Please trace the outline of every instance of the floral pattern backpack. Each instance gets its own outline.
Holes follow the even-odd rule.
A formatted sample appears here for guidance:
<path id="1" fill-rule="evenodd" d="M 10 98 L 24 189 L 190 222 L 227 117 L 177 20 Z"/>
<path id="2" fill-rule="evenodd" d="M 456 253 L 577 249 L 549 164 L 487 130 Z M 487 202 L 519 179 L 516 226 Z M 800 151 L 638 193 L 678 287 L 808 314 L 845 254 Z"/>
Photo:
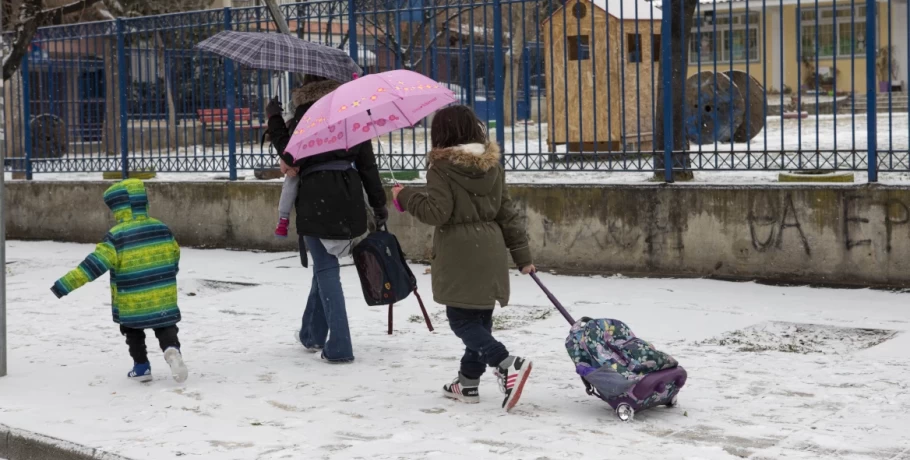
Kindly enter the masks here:
<path id="1" fill-rule="evenodd" d="M 606 400 L 626 394 L 637 383 L 649 374 L 658 371 L 677 367 L 678 363 L 674 358 L 656 349 L 648 342 L 637 337 L 624 322 L 613 319 L 597 319 L 583 318 L 574 324 L 566 341 L 566 348 L 576 367 L 576 371 L 582 378 L 590 393 L 593 387 L 601 398 Z"/>

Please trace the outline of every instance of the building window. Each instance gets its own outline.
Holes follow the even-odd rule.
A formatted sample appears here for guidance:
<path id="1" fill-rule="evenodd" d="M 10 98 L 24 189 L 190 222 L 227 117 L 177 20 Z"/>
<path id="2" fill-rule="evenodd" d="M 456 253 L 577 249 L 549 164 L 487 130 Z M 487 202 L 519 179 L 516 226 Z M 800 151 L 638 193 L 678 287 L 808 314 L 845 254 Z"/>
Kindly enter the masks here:
<path id="1" fill-rule="evenodd" d="M 866 24 L 866 6 L 844 6 L 835 8 L 820 6 L 817 12 L 814 7 L 800 11 L 800 33 L 801 57 L 849 57 L 855 54 L 864 54 L 866 50 L 865 42 Z"/>
<path id="2" fill-rule="evenodd" d="M 576 61 L 589 60 L 590 56 L 589 35 L 580 35 L 578 36 L 571 36 L 567 37 L 568 51 L 568 57 L 570 61 Z"/>
<path id="3" fill-rule="evenodd" d="M 697 21 L 691 35 L 690 44 L 689 60 L 690 64 L 724 62 L 744 62 L 757 61 L 760 54 L 759 28 L 761 23 L 759 13 L 741 13 L 730 15 L 715 16 L 714 11 L 706 11 Z"/>
<path id="4" fill-rule="evenodd" d="M 641 50 L 641 34 L 626 34 L 627 54 L 627 58 L 628 62 L 635 63 L 639 63 L 642 61 Z"/>
<path id="5" fill-rule="evenodd" d="M 661 42 L 661 35 L 652 35 L 652 62 L 660 62 Z"/>

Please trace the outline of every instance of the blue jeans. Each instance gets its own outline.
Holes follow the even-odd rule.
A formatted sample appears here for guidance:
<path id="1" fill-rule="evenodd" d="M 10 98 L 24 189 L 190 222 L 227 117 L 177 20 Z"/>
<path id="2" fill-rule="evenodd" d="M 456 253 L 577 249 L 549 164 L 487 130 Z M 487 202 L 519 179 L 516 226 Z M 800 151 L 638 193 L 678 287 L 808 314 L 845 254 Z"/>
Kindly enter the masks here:
<path id="1" fill-rule="evenodd" d="M 301 251 L 305 251 L 308 246 L 312 259 L 313 279 L 306 307 L 302 317 L 302 323 L 299 338 L 302 344 L 308 348 L 322 349 L 323 357 L 330 362 L 348 362 L 354 360 L 351 339 L 340 277 L 340 266 L 337 258 L 327 252 L 319 238 L 301 237 Z"/>
<path id="2" fill-rule="evenodd" d="M 449 306 L 446 311 L 450 326 L 454 333 L 462 340 L 466 347 L 465 353 L 461 361 L 460 373 L 467 379 L 476 380 L 485 372 L 487 366 L 495 367 L 510 356 L 506 347 L 492 336 L 492 320 L 493 310 L 478 310 L 458 308 Z"/>

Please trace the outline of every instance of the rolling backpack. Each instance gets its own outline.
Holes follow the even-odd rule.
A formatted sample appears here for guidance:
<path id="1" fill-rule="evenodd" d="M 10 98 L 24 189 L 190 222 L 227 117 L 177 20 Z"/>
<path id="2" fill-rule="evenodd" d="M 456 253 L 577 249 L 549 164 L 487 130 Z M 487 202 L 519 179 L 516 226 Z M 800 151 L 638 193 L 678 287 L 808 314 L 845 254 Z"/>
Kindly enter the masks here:
<path id="1" fill-rule="evenodd" d="M 637 337 L 624 322 L 614 319 L 593 319 L 585 317 L 573 325 L 565 344 L 568 353 L 575 365 L 576 372 L 582 379 L 588 394 L 601 398 L 614 408 L 621 419 L 628 421 L 636 411 L 660 405 L 675 406 L 677 394 L 686 381 L 686 373 L 671 356 L 654 348 L 649 342 Z"/>
<path id="2" fill-rule="evenodd" d="M 585 316 L 577 322 L 542 282 L 533 271 L 530 275 L 570 325 L 571 329 L 565 343 L 567 351 L 575 366 L 575 371 L 581 378 L 588 395 L 596 396 L 609 404 L 621 421 L 631 421 L 635 412 L 661 405 L 672 407 L 677 404 L 677 396 L 687 379 L 687 372 L 671 356 L 656 349 L 648 342 L 637 337 L 624 322 L 614 319 L 592 319 Z"/>
<path id="3" fill-rule="evenodd" d="M 388 305 L 388 335 L 393 334 L 393 310 L 394 304 L 403 301 L 413 292 L 417 299 L 422 313 L 429 331 L 434 330 L 422 300 L 418 292 L 416 279 L 406 261 L 405 256 L 396 237 L 384 227 L 376 231 L 372 232 L 363 240 L 354 247 L 352 254 L 360 279 L 363 292 L 366 303 L 371 306 Z"/>

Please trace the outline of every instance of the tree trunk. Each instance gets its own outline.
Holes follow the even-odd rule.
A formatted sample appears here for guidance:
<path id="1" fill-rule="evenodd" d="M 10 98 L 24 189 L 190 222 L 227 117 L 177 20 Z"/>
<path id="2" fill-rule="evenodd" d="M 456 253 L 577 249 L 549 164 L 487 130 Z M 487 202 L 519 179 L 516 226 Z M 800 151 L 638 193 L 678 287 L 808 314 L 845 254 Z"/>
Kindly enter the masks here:
<path id="1" fill-rule="evenodd" d="M 670 0 L 670 10 L 664 9 L 662 13 L 671 15 L 671 37 L 662 37 L 662 40 L 670 40 L 671 51 L 670 56 L 661 55 L 661 59 L 671 59 L 672 114 L 673 120 L 673 151 L 678 152 L 687 150 L 689 146 L 685 131 L 685 119 L 683 110 L 685 99 L 686 82 L 688 66 L 689 43 L 694 14 L 698 4 L 698 0 Z M 665 138 L 663 100 L 665 88 L 662 83 L 658 87 L 658 110 L 656 116 L 655 135 L 655 151 L 663 151 Z M 690 166 L 689 155 L 685 153 L 674 153 L 673 158 L 673 170 L 684 169 L 688 170 Z M 654 156 L 655 176 L 662 178 L 665 165 L 663 152 Z M 690 170 L 685 173 L 674 172 L 674 176 L 685 175 L 691 175 Z"/>
<path id="2" fill-rule="evenodd" d="M 165 84 L 166 95 L 168 110 L 168 142 L 173 138 L 174 142 L 173 147 L 179 147 L 177 132 L 177 112 L 171 79 L 167 71 L 166 58 L 166 50 L 165 43 L 159 31 L 155 33 L 156 46 L 158 55 L 157 59 L 158 63 L 158 72 L 164 80 Z"/>
<path id="3" fill-rule="evenodd" d="M 503 94 L 504 114 L 504 121 L 505 126 L 512 126 L 518 121 L 514 118 L 516 113 L 516 105 L 515 96 L 517 95 L 521 80 L 521 61 L 524 47 L 520 44 L 516 44 L 514 39 L 506 61 L 504 77 L 505 82 Z M 528 87 L 523 89 L 527 91 Z"/>
<path id="4" fill-rule="evenodd" d="M 24 57 L 39 26 L 50 24 L 60 24 L 64 17 L 68 15 L 78 13 L 102 0 L 76 0 L 61 6 L 48 9 L 42 9 L 43 0 L 24 0 L 20 12 L 14 40 L 8 55 L 3 57 L 2 64 L 2 78 L 7 81 L 16 73 Z"/>
<path id="5" fill-rule="evenodd" d="M 508 126 L 514 125 L 517 120 L 513 118 L 516 111 L 516 103 L 515 98 L 523 80 L 521 76 L 521 65 L 526 41 L 524 35 L 530 31 L 536 30 L 537 26 L 535 22 L 536 12 L 540 7 L 539 2 L 529 3 L 531 9 L 520 5 L 511 4 L 501 8 L 508 8 L 509 29 L 504 29 L 511 34 L 510 51 L 505 61 L 504 122 Z M 523 90 L 528 91 L 529 87 Z"/>
<path id="6" fill-rule="evenodd" d="M 26 0 L 21 6 L 19 19 L 19 23 L 17 24 L 15 37 L 8 54 L 4 57 L 2 62 L 3 68 L 3 80 L 9 80 L 17 71 L 21 63 L 22 58 L 27 54 L 32 38 L 38 29 L 38 16 L 40 11 L 42 0 Z"/>

